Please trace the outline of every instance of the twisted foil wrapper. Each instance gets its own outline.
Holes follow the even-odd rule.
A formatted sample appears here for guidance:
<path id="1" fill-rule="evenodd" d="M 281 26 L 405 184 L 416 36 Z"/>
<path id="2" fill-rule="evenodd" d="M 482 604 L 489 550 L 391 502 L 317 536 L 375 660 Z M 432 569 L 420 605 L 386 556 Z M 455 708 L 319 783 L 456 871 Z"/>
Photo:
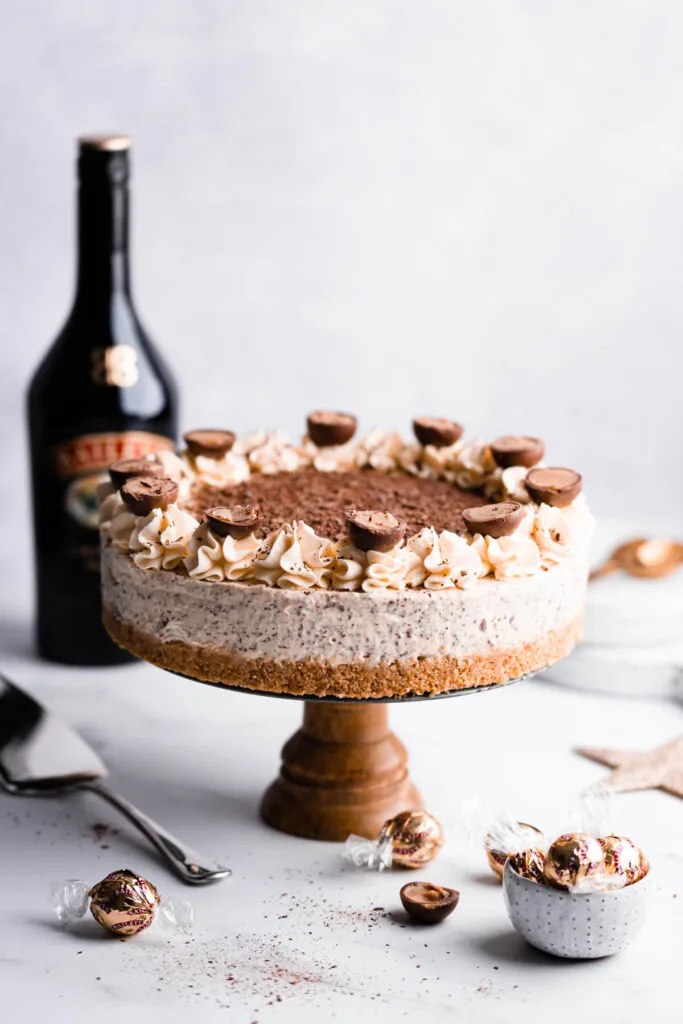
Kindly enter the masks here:
<path id="1" fill-rule="evenodd" d="M 191 929 L 193 917 L 193 906 L 188 903 L 172 903 L 161 898 L 154 885 L 128 869 L 122 869 L 111 873 L 92 888 L 80 880 L 70 879 L 53 888 L 53 905 L 58 918 L 66 926 L 83 917 L 89 909 L 95 920 L 106 930 L 120 937 L 130 937 L 143 931 L 156 922 L 164 926 L 185 931 Z"/>
<path id="2" fill-rule="evenodd" d="M 392 843 L 389 838 L 383 842 L 376 840 L 371 840 L 352 834 L 347 839 L 342 850 L 342 857 L 357 867 L 380 871 L 391 869 L 392 864 Z"/>
<path id="3" fill-rule="evenodd" d="M 341 855 L 356 866 L 381 871 L 393 867 L 416 869 L 432 861 L 437 855 L 444 842 L 443 830 L 437 819 L 427 811 L 403 811 L 385 823 L 377 840 L 370 840 L 354 835 L 348 836 Z"/>

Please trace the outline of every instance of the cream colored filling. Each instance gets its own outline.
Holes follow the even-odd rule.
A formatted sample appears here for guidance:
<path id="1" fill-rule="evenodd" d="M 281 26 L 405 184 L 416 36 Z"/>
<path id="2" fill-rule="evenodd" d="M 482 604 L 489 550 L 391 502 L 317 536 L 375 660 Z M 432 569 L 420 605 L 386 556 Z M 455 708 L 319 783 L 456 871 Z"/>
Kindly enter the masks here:
<path id="1" fill-rule="evenodd" d="M 209 584 L 180 572 L 142 572 L 125 553 L 108 544 L 103 547 L 102 602 L 115 617 L 160 641 L 182 643 L 228 651 L 243 657 L 293 661 L 313 659 L 333 664 L 365 662 L 371 663 L 443 656 L 469 658 L 510 650 L 564 629 L 582 613 L 585 599 L 587 572 L 585 559 L 567 559 L 533 576 L 500 581 L 488 576 L 469 589 L 356 592 L 273 588 L 258 582 L 222 582 Z"/>

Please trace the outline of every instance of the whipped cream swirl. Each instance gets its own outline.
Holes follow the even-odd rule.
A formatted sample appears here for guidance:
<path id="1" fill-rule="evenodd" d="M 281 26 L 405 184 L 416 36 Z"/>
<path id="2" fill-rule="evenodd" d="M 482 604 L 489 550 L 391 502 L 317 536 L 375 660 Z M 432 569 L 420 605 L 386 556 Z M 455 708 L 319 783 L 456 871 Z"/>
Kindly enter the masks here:
<path id="1" fill-rule="evenodd" d="M 417 476 L 430 479 L 443 479 L 454 483 L 456 474 L 461 468 L 459 461 L 459 454 L 463 446 L 462 442 L 458 441 L 451 445 L 440 447 L 429 445 L 412 444 L 404 445 L 399 454 L 398 460 L 400 465 L 405 471 Z"/>
<path id="2" fill-rule="evenodd" d="M 250 468 L 263 474 L 270 475 L 282 472 L 293 472 L 307 465 L 307 458 L 301 449 L 295 447 L 282 435 L 278 433 L 272 433 L 259 438 L 260 443 L 255 443 L 248 452 L 248 460 Z"/>
<path id="3" fill-rule="evenodd" d="M 189 575 L 195 579 L 219 582 L 224 580 L 235 581 L 247 579 L 252 573 L 254 559 L 261 545 L 260 541 L 252 535 L 237 540 L 231 536 L 221 537 L 215 534 L 207 523 L 202 523 L 195 531 L 189 541 L 187 555 L 183 560 Z"/>
<path id="4" fill-rule="evenodd" d="M 460 446 L 453 459 L 452 480 L 457 486 L 466 489 L 472 489 L 480 487 L 485 484 L 488 478 L 495 472 L 497 465 L 490 450 L 490 446 L 481 440 L 476 439 L 471 442 Z"/>
<path id="5" fill-rule="evenodd" d="M 147 570 L 176 569 L 188 552 L 188 542 L 198 524 L 195 518 L 174 504 L 169 504 L 166 509 L 155 509 L 144 517 L 138 517 L 127 511 L 119 514 L 112 522 L 110 530 L 114 545 L 130 552 L 133 560 L 138 567 Z"/>
<path id="6" fill-rule="evenodd" d="M 401 541 L 398 545 L 386 552 L 372 550 L 364 552 L 355 547 L 349 537 L 345 538 L 338 549 L 330 574 L 331 586 L 338 590 L 362 590 L 366 592 L 389 590 L 403 590 L 409 583 L 411 576 L 420 565 L 420 557 Z"/>
<path id="7" fill-rule="evenodd" d="M 270 535 L 262 545 L 253 563 L 253 577 L 272 586 L 294 589 L 308 589 L 312 587 L 327 589 L 331 582 L 331 568 L 335 559 L 335 546 L 331 541 L 318 537 L 312 529 L 302 522 L 296 522 L 292 525 L 286 524 L 279 530 Z"/>
<path id="8" fill-rule="evenodd" d="M 244 435 L 238 436 L 233 444 L 232 451 L 237 454 L 248 456 L 255 449 L 262 446 L 268 440 L 268 434 L 264 431 L 256 431 Z"/>
<path id="9" fill-rule="evenodd" d="M 103 527 L 108 530 L 113 545 L 120 550 L 129 551 L 131 548 L 131 540 L 142 517 L 136 517 L 122 501 L 121 506 L 115 512 L 109 524 L 103 524 Z"/>
<path id="10" fill-rule="evenodd" d="M 375 428 L 357 442 L 356 464 L 358 468 L 369 467 L 376 470 L 387 472 L 397 468 L 399 457 L 403 444 L 401 437 L 396 433 Z"/>
<path id="11" fill-rule="evenodd" d="M 410 570 L 415 567 L 418 559 L 414 553 L 405 547 L 402 542 L 388 552 L 381 552 L 372 550 L 368 551 L 366 557 L 365 578 L 362 583 L 362 589 L 366 592 L 381 590 L 403 590 L 406 586 L 406 578 Z"/>
<path id="12" fill-rule="evenodd" d="M 594 526 L 594 520 L 586 505 L 584 497 L 580 495 L 571 505 L 565 508 L 558 508 L 541 503 L 533 521 L 532 535 L 540 553 L 541 563 L 546 568 L 558 564 L 575 555 L 576 550 L 580 548 L 587 549 Z"/>
<path id="13" fill-rule="evenodd" d="M 179 486 L 179 497 L 184 498 L 189 495 L 195 475 L 194 469 L 185 452 L 180 454 L 170 451 L 160 451 L 155 453 L 155 461 L 162 466 L 163 475 L 171 479 Z"/>
<path id="14" fill-rule="evenodd" d="M 331 585 L 335 590 L 350 591 L 355 591 L 360 589 L 362 585 L 367 561 L 365 553 L 356 548 L 347 537 L 337 549 L 335 558 L 330 570 Z"/>
<path id="15" fill-rule="evenodd" d="M 417 476 L 432 479 L 443 479 L 464 489 L 476 489 L 499 479 L 500 473 L 488 445 L 477 439 L 464 445 L 460 440 L 451 445 L 442 447 L 430 445 L 410 444 L 402 446 L 397 457 L 398 463 L 403 470 Z"/>
<path id="16" fill-rule="evenodd" d="M 353 439 L 341 445 L 320 447 L 314 444 L 309 437 L 305 437 L 300 452 L 301 457 L 305 460 L 307 465 L 312 465 L 318 472 L 335 472 L 350 471 L 358 466 L 358 456 L 359 442 Z"/>
<path id="17" fill-rule="evenodd" d="M 449 531 L 443 531 L 439 534 L 432 528 L 424 528 L 412 541 L 413 547 L 420 553 L 425 576 L 423 584 L 426 589 L 433 590 L 450 589 L 454 587 L 466 589 L 488 572 L 488 564 L 482 560 L 480 546 L 474 543 L 470 544 L 465 537 Z"/>
<path id="18" fill-rule="evenodd" d="M 118 490 L 116 490 L 110 481 L 106 480 L 99 484 L 96 493 L 96 499 L 98 503 L 99 513 L 99 523 L 101 527 L 109 527 L 113 518 L 125 510 L 125 505 Z"/>
<path id="19" fill-rule="evenodd" d="M 191 464 L 197 479 L 210 486 L 218 488 L 236 485 L 249 479 L 250 475 L 249 462 L 245 456 L 230 451 L 218 458 L 213 458 L 205 455 L 187 456 L 188 460 Z"/>
<path id="20" fill-rule="evenodd" d="M 478 547 L 484 564 L 488 565 L 497 580 L 522 578 L 536 575 L 542 568 L 539 548 L 532 536 L 534 521 L 533 515 L 528 515 L 512 535 L 499 538 L 479 535 L 475 535 L 472 545 Z"/>
<path id="21" fill-rule="evenodd" d="M 513 466 L 503 469 L 498 467 L 486 481 L 483 487 L 483 493 L 490 501 L 515 501 L 527 505 L 531 500 L 525 485 L 526 477 L 529 471 L 529 467 L 519 466 Z"/>

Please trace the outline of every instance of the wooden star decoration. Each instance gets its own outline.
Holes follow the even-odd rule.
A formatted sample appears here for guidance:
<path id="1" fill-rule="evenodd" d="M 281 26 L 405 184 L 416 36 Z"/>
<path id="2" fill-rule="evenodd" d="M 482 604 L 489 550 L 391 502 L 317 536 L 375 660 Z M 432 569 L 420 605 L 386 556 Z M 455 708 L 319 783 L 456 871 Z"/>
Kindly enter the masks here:
<path id="1" fill-rule="evenodd" d="M 580 755 L 614 768 L 603 784 L 616 792 L 621 792 L 659 788 L 672 795 L 683 798 L 683 735 L 665 745 L 644 753 L 628 750 L 585 747 L 576 749 Z"/>

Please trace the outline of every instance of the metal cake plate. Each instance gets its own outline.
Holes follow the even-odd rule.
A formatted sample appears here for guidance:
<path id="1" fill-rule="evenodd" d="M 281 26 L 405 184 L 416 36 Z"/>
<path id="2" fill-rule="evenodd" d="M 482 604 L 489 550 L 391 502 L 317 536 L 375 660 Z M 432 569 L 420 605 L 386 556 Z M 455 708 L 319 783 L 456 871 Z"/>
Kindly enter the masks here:
<path id="1" fill-rule="evenodd" d="M 217 683 L 199 679 L 193 676 L 173 670 L 163 669 L 175 675 L 205 685 L 238 693 L 314 703 L 322 703 L 346 705 L 362 705 L 385 704 L 397 705 L 442 699 L 478 693 L 494 691 L 528 679 L 545 670 L 545 667 L 504 682 L 459 689 L 433 694 L 411 695 L 400 697 L 349 698 L 300 694 L 280 693 L 246 688 L 225 683 Z"/>

